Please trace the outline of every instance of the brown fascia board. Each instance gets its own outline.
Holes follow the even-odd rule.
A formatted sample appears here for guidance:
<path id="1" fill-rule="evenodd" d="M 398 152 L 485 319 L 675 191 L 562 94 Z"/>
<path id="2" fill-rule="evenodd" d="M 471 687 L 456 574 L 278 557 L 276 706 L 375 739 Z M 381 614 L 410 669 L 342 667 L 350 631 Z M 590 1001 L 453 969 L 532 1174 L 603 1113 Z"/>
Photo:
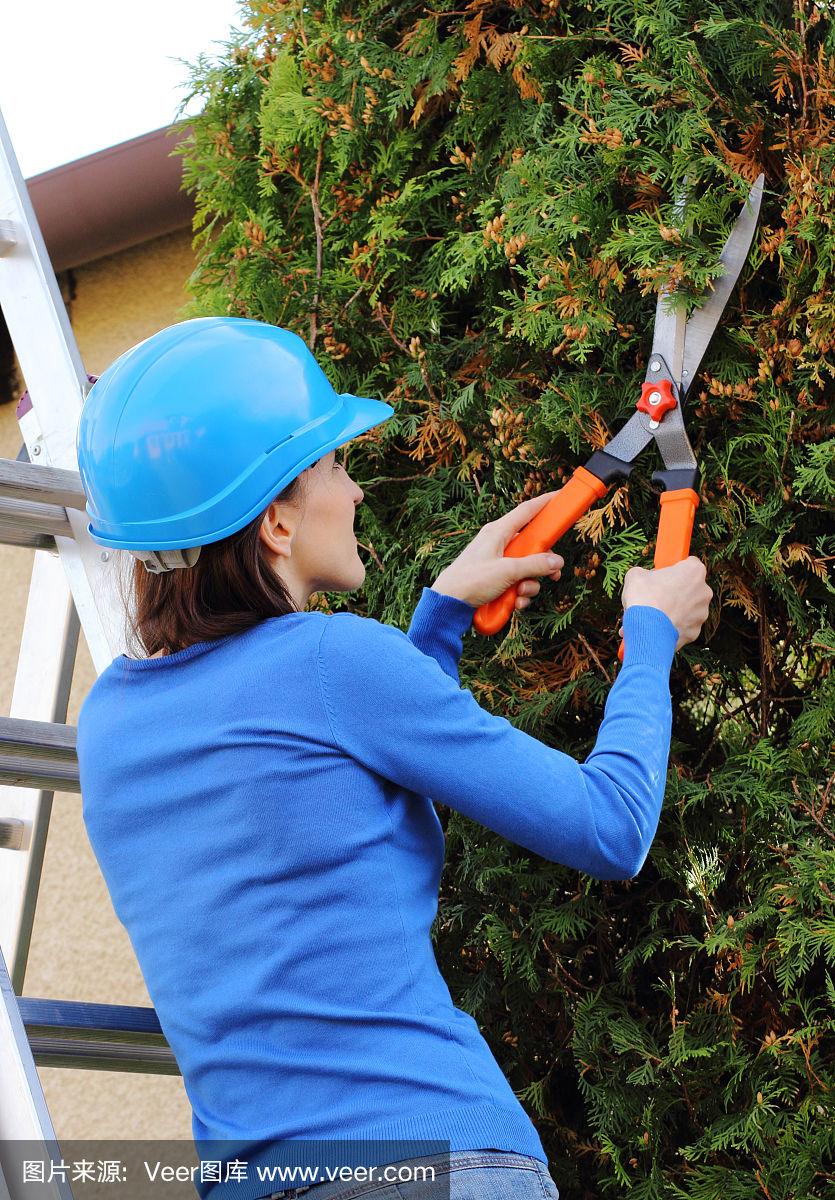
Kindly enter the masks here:
<path id="1" fill-rule="evenodd" d="M 191 225 L 195 202 L 182 188 L 182 157 L 170 155 L 175 145 L 190 132 L 188 124 L 182 124 L 153 131 L 29 178 L 26 183 L 54 270 L 58 271 L 77 266 Z"/>

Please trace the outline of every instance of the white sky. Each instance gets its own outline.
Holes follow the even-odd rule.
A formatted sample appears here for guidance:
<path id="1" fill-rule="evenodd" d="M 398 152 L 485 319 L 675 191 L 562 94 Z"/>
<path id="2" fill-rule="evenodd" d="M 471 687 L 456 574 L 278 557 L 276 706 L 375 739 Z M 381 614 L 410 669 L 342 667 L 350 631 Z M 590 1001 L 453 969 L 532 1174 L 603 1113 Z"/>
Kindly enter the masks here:
<path id="1" fill-rule="evenodd" d="M 242 27 L 238 0 L 86 0 L 38 0 L 4 0 L 0 17 L 0 108 L 25 178 L 173 122 L 186 92 L 189 73 L 181 58 L 193 63 L 201 52 L 217 58 L 233 27 Z M 194 101 L 188 112 L 200 107 Z"/>

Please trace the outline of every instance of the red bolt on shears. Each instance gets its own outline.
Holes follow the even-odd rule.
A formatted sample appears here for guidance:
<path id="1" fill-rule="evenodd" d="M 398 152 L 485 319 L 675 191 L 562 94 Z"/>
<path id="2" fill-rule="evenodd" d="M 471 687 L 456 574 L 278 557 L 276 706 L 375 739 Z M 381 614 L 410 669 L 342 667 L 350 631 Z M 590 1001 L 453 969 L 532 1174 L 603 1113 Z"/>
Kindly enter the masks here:
<path id="1" fill-rule="evenodd" d="M 638 455 L 651 440 L 656 442 L 666 469 L 653 472 L 652 482 L 662 484 L 660 517 L 653 567 L 667 567 L 688 557 L 697 504 L 698 466 L 684 426 L 681 407 L 748 255 L 758 219 L 765 176 L 758 175 L 719 257 L 724 271 L 706 291 L 704 300 L 685 323 L 683 313 L 671 311 L 668 289 L 662 289 L 657 302 L 652 351 L 636 412 L 602 450 L 595 451 L 584 466 L 578 466 L 568 481 L 532 521 L 511 539 L 503 554 L 520 557 L 549 550 L 606 491 L 616 479 L 628 479 Z M 514 609 L 519 583 L 508 588 L 500 597 L 479 607 L 474 614 L 473 625 L 483 635 L 495 634 L 506 624 Z M 624 646 L 621 641 L 617 657 L 622 661 Z"/>

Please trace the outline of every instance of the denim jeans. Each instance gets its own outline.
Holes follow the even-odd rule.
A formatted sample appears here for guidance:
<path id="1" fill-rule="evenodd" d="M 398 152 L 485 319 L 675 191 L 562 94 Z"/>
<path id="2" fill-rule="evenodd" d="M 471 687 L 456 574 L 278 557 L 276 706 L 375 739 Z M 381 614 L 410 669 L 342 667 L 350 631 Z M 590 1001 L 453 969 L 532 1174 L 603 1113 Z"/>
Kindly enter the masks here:
<path id="1" fill-rule="evenodd" d="M 523 1154 L 489 1149 L 454 1151 L 448 1154 L 420 1156 L 388 1164 L 390 1176 L 400 1167 L 404 1178 L 397 1182 L 370 1181 L 356 1182 L 335 1181 L 295 1187 L 265 1194 L 265 1200 L 291 1200 L 304 1196 L 306 1200 L 559 1200 L 559 1192 L 545 1165 L 537 1159 Z M 409 1178 L 408 1167 L 434 1167 L 434 1180 L 430 1170 L 423 1177 Z"/>

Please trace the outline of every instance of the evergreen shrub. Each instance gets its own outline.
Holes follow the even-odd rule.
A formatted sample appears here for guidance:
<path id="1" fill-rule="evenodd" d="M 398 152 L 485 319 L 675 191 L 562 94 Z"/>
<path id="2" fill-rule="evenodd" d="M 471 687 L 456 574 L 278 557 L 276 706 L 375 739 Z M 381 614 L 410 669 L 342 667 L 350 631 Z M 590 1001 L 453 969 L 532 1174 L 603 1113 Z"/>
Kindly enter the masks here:
<path id="1" fill-rule="evenodd" d="M 674 727 L 665 803 L 650 857 L 635 880 L 605 883 L 543 860 L 443 807 L 448 857 L 433 937 L 455 1003 L 472 1014 L 541 1134 L 563 1199 L 610 1196 L 791 1200 L 835 1195 L 835 697 L 833 596 L 835 449 L 835 31 L 831 1 L 480 0 L 454 5 L 248 1 L 241 5 L 242 27 L 218 56 L 192 64 L 192 94 L 204 102 L 180 151 L 197 207 L 191 315 L 232 313 L 267 320 L 302 334 L 338 390 L 388 400 L 397 415 L 353 444 L 347 466 L 366 492 L 357 527 L 369 571 L 361 593 L 318 598 L 406 628 L 417 597 L 481 527 L 528 496 L 555 488 L 623 425 L 641 392 L 658 289 L 674 280 L 686 305 L 718 274 L 718 253 L 752 181 L 765 171 L 766 191 L 752 252 L 684 408 L 703 478 L 692 551 L 705 561 L 715 598 L 701 638 L 676 655 L 671 674 Z M 661 463 L 650 446 L 628 485 L 615 486 L 560 544 L 564 575 L 493 639 L 467 634 L 460 678 L 482 705 L 581 761 L 591 751 L 615 674 L 622 578 L 632 564 L 651 566 L 660 505 L 648 477 Z M 676 230 L 675 195 L 687 180 L 690 225 Z"/>

